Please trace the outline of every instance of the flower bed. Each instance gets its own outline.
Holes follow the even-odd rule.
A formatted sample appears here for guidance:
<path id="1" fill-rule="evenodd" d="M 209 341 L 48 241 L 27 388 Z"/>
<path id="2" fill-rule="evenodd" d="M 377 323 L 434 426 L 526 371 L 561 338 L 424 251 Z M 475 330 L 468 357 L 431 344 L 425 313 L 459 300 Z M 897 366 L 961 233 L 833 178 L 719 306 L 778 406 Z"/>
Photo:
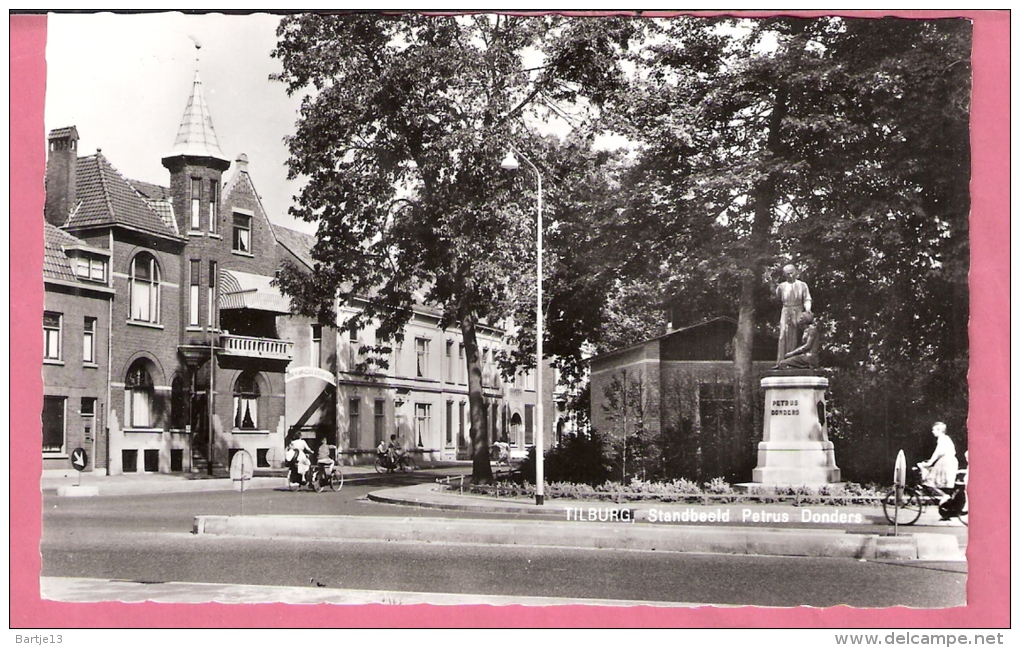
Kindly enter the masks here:
<path id="1" fill-rule="evenodd" d="M 565 482 L 546 483 L 545 494 L 547 498 L 587 501 L 638 502 L 672 502 L 692 504 L 717 504 L 750 502 L 846 506 L 851 505 L 877 505 L 885 495 L 885 489 L 869 485 L 850 483 L 816 487 L 794 487 L 784 486 L 756 488 L 752 491 L 739 491 L 719 477 L 701 485 L 684 479 L 678 479 L 667 482 L 648 482 L 633 480 L 627 485 L 616 482 L 607 482 L 598 486 Z M 464 492 L 502 497 L 532 498 L 535 494 L 535 486 L 529 483 L 502 482 L 492 485 L 467 485 L 447 484 L 448 488 Z"/>

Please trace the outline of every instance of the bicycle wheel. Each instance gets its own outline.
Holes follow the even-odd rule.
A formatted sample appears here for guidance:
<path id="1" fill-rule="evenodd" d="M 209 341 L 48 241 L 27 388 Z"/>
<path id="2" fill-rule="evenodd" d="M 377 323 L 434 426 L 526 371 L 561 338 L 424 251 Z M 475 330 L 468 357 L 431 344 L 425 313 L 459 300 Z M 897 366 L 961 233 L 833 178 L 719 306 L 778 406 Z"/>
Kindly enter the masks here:
<path id="1" fill-rule="evenodd" d="M 374 465 L 376 472 L 381 474 L 387 472 L 387 468 L 382 459 L 383 458 L 377 458 Z"/>
<path id="2" fill-rule="evenodd" d="M 319 468 L 314 468 L 309 471 L 309 480 L 312 487 L 315 492 L 322 492 L 323 488 L 323 471 Z"/>
<path id="3" fill-rule="evenodd" d="M 399 464 L 402 472 L 412 472 L 416 469 L 416 465 L 412 456 L 405 455 L 401 457 Z"/>
<path id="4" fill-rule="evenodd" d="M 890 492 L 882 501 L 883 511 L 890 524 L 896 524 L 898 515 L 899 524 L 906 525 L 912 525 L 918 520 L 923 510 L 923 504 L 915 491 L 907 490 L 902 493 L 897 513 L 896 499 L 896 495 L 895 491 Z"/>
<path id="5" fill-rule="evenodd" d="M 335 492 L 340 491 L 343 486 L 344 480 L 343 473 L 335 466 L 330 475 L 330 488 Z"/>

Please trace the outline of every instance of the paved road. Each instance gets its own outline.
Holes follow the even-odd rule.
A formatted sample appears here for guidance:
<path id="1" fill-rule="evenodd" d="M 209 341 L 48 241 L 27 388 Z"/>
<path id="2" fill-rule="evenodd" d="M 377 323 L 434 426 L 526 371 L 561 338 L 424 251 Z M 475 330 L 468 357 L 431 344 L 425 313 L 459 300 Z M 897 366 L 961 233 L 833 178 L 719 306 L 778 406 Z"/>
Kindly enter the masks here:
<path id="1" fill-rule="evenodd" d="M 70 499 L 45 496 L 42 546 L 43 576 L 82 577 L 151 582 L 176 581 L 324 587 L 346 589 L 518 596 L 539 596 L 761 605 L 947 606 L 965 603 L 965 563 L 882 563 L 835 559 L 787 558 L 496 546 L 366 542 L 337 540 L 262 539 L 196 536 L 191 533 L 194 514 L 239 514 L 241 497 L 235 492 L 220 492 Z M 348 482 L 340 493 L 274 490 L 252 491 L 244 494 L 244 514 L 312 513 L 452 517 L 462 513 L 405 508 L 364 501 L 367 492 L 389 485 L 432 480 L 432 475 L 369 476 Z"/>
<path id="2" fill-rule="evenodd" d="M 865 563 L 842 559 L 787 558 L 569 549 L 282 539 L 209 538 L 178 534 L 124 533 L 100 543 L 94 537 L 68 547 L 43 546 L 44 576 L 74 576 L 149 582 L 184 581 L 296 586 L 321 585 L 328 588 L 521 596 L 647 600 L 768 606 L 829 606 L 841 604 L 864 607 L 910 606 L 915 607 L 962 605 L 966 576 L 960 563 Z"/>

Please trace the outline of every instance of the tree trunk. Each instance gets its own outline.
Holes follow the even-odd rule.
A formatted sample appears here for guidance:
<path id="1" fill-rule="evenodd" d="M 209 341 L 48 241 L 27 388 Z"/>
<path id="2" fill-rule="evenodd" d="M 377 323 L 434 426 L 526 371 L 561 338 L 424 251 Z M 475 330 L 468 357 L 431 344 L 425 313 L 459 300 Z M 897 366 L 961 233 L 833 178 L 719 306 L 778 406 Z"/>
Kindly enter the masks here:
<path id="1" fill-rule="evenodd" d="M 752 194 L 754 209 L 754 217 L 748 245 L 741 263 L 737 332 L 734 339 L 734 428 L 728 447 L 732 465 L 743 468 L 746 457 L 750 456 L 751 441 L 755 438 L 753 405 L 754 401 L 753 368 L 753 348 L 756 308 L 756 287 L 764 267 L 764 259 L 768 257 L 768 236 L 773 225 L 777 188 L 776 176 L 773 170 L 753 187 Z M 777 92 L 769 119 L 765 163 L 771 165 L 780 153 L 780 125 L 788 110 L 786 92 L 780 88 Z"/>
<path id="2" fill-rule="evenodd" d="M 741 278 L 737 330 L 734 341 L 734 428 L 729 439 L 724 444 L 726 451 L 734 460 L 738 459 L 737 439 L 753 437 L 753 387 L 752 360 L 755 304 L 754 293 L 756 277 L 746 270 Z M 742 456 L 739 461 L 734 461 L 733 466 L 742 465 Z"/>
<path id="3" fill-rule="evenodd" d="M 461 318 L 461 329 L 463 337 L 468 374 L 468 385 L 472 472 L 472 482 L 478 484 L 492 484 L 493 478 L 490 462 L 488 428 L 485 424 L 485 404 L 483 396 L 482 375 L 475 325 L 477 320 L 472 314 Z"/>

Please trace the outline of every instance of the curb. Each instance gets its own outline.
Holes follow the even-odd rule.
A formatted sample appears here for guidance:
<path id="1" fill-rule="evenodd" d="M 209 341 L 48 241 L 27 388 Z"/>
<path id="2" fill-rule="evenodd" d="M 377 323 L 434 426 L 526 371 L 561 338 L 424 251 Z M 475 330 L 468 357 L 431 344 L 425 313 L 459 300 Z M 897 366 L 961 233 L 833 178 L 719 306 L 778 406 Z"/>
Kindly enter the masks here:
<path id="1" fill-rule="evenodd" d="M 189 493 L 227 491 L 236 489 L 234 482 L 228 478 L 192 479 L 180 478 L 182 479 L 155 479 L 145 482 L 132 480 L 126 481 L 94 482 L 88 485 L 62 485 L 43 482 L 40 486 L 42 492 L 54 492 L 57 496 L 68 497 L 139 495 L 174 493 Z M 284 486 L 283 478 L 271 477 L 257 477 L 247 483 L 245 490 L 266 489 Z"/>
<path id="2" fill-rule="evenodd" d="M 540 520 L 499 521 L 471 519 L 338 516 L 235 516 L 201 515 L 195 517 L 193 531 L 197 535 L 213 535 L 419 542 L 472 543 L 602 549 L 624 549 L 692 553 L 808 557 L 837 557 L 871 560 L 936 560 L 955 561 L 963 559 L 955 537 L 935 534 L 887 537 L 870 534 L 850 534 L 840 530 L 758 529 L 744 527 L 650 526 L 627 523 L 577 523 Z"/>
<path id="3" fill-rule="evenodd" d="M 94 497 L 99 495 L 99 491 L 97 487 L 93 486 L 87 486 L 71 485 L 69 486 L 61 486 L 57 488 L 57 495 L 64 497 Z"/>
<path id="4" fill-rule="evenodd" d="M 374 502 L 412 507 L 465 512 L 525 514 L 536 517 L 545 517 L 563 520 L 564 510 L 554 506 L 539 508 L 535 506 L 527 506 L 511 504 L 493 503 L 490 499 L 482 503 L 466 503 L 450 501 L 441 495 L 437 498 L 433 484 L 421 484 L 415 486 L 374 491 L 367 494 L 367 498 Z M 415 490 L 422 490 L 420 494 Z M 458 494 L 456 497 L 465 497 Z"/>
<path id="5" fill-rule="evenodd" d="M 40 480 L 40 492 L 63 496 L 81 496 L 80 491 L 67 490 L 73 486 L 95 489 L 98 496 L 137 495 L 226 491 L 236 489 L 228 475 L 209 477 L 195 473 L 155 474 L 139 474 L 108 476 L 91 473 L 79 473 L 73 470 L 44 470 Z M 288 470 L 260 469 L 255 470 L 254 478 L 245 485 L 245 490 L 285 488 Z M 363 476 L 377 476 L 372 465 L 342 466 L 345 479 L 356 479 Z M 442 463 L 429 468 L 441 469 L 458 467 L 454 464 Z"/>
<path id="6" fill-rule="evenodd" d="M 180 493 L 218 492 L 236 490 L 236 484 L 228 477 L 201 478 L 148 476 L 142 477 L 133 476 L 128 478 L 112 477 L 104 477 L 88 480 L 87 484 L 62 483 L 69 480 L 49 478 L 40 481 L 40 491 L 46 493 L 53 493 L 62 497 L 145 495 Z M 285 489 L 286 472 L 279 475 L 257 476 L 246 483 L 245 490 Z M 362 475 L 373 474 L 366 471 L 345 472 L 345 478 L 356 478 Z"/>

